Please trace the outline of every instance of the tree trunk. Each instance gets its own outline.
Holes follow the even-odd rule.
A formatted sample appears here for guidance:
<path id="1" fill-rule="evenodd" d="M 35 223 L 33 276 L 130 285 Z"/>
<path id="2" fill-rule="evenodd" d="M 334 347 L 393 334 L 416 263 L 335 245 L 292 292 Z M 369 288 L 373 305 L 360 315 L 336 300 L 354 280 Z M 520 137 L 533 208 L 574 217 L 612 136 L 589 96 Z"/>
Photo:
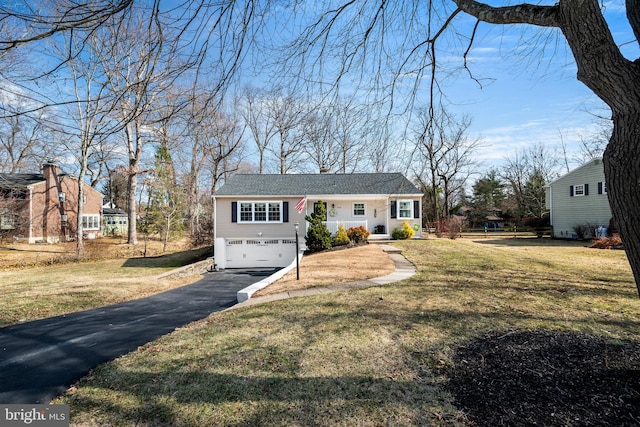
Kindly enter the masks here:
<path id="1" fill-rule="evenodd" d="M 637 144 L 640 140 L 640 99 L 635 114 L 614 114 L 613 118 L 614 124 L 613 134 L 605 151 L 603 160 L 608 197 L 614 220 L 619 230 L 626 254 L 636 281 L 636 285 L 640 295 L 640 223 L 638 219 L 638 210 L 640 206 L 640 161 Z"/>
<path id="2" fill-rule="evenodd" d="M 137 201 L 136 197 L 137 189 L 137 174 L 130 170 L 128 178 L 128 243 L 134 245 L 138 244 L 137 233 Z"/>

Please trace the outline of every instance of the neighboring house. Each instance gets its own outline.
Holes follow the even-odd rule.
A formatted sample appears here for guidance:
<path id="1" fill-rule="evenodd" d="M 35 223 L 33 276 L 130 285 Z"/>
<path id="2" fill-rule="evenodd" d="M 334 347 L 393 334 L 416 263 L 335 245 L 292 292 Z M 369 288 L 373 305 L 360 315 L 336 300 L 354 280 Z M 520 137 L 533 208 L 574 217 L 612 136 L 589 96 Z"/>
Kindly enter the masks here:
<path id="1" fill-rule="evenodd" d="M 5 236 L 10 236 L 16 239 L 25 239 L 30 243 L 43 242 L 52 243 L 74 239 L 76 235 L 76 224 L 78 201 L 78 178 L 59 173 L 58 166 L 50 163 L 42 165 L 42 174 L 8 174 L 0 173 L 0 232 Z M 87 184 L 84 184 L 83 214 L 82 222 L 84 235 L 90 238 L 100 234 L 101 224 L 102 194 Z"/>
<path id="2" fill-rule="evenodd" d="M 128 232 L 128 214 L 123 210 L 114 206 L 114 205 L 110 203 L 103 206 L 102 211 L 102 234 L 106 236 L 121 235 L 126 235 Z"/>
<path id="3" fill-rule="evenodd" d="M 334 235 L 340 224 L 347 228 L 363 226 L 372 233 L 369 239 L 388 239 L 393 229 L 400 227 L 405 220 L 416 230 L 416 237 L 420 237 L 422 225 L 421 214 L 421 202 L 422 194 L 409 180 L 399 173 L 356 173 L 352 174 L 322 174 L 272 175 L 240 174 L 233 176 L 214 195 L 214 208 L 215 262 L 219 268 L 256 267 L 281 267 L 289 265 L 296 257 L 295 239 L 296 233 L 295 224 L 299 224 L 299 241 L 302 248 L 306 231 L 305 216 L 313 212 L 314 206 L 321 201 L 325 204 L 327 213 L 326 226 Z M 306 198 L 304 205 L 300 202 Z"/>
<path id="4" fill-rule="evenodd" d="M 552 182 L 546 186 L 546 207 L 550 212 L 550 223 L 552 227 L 553 237 L 564 238 L 593 237 L 597 234 L 596 230 L 600 227 L 607 228 L 612 216 L 607 194 L 603 163 L 601 159 L 594 159 Z"/>

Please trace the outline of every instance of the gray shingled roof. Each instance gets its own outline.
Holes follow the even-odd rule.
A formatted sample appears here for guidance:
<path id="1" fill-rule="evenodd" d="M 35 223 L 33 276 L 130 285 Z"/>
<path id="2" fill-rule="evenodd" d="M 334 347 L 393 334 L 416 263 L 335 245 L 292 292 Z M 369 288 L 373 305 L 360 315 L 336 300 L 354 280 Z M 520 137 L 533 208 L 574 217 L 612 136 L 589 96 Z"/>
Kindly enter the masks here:
<path id="1" fill-rule="evenodd" d="M 350 194 L 361 195 L 390 195 L 394 194 L 411 195 L 422 194 L 402 173 L 356 173 L 354 174 L 280 174 L 276 175 L 268 174 L 240 174 L 232 176 L 220 189 L 216 191 L 215 196 L 285 196 L 346 195 Z"/>
<path id="2" fill-rule="evenodd" d="M 0 173 L 0 187 L 9 188 L 22 188 L 27 187 L 34 184 L 45 181 L 45 177 L 41 174 L 19 173 L 8 174 L 6 173 Z"/>

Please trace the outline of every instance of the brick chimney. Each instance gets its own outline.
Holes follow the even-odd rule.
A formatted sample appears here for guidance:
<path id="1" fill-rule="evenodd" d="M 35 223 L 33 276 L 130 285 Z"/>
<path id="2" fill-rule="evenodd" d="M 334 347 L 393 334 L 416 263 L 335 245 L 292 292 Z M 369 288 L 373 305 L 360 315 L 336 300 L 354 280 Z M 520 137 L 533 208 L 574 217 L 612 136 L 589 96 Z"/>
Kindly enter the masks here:
<path id="1" fill-rule="evenodd" d="M 56 179 L 58 175 L 59 171 L 59 167 L 50 160 L 42 165 L 42 172 L 44 176 L 47 183 L 47 188 L 55 187 Z"/>

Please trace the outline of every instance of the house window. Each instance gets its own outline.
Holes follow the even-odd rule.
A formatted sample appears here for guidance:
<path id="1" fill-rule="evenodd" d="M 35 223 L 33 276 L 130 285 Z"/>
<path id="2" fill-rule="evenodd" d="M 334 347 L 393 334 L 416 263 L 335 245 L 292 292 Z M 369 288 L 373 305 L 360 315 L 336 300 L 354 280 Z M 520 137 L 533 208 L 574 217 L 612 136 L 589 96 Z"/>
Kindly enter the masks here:
<path id="1" fill-rule="evenodd" d="M 262 222 L 282 222 L 282 202 L 278 201 L 252 202 L 243 202 L 239 202 L 240 209 L 239 222 L 243 223 Z"/>
<path id="2" fill-rule="evenodd" d="M 360 217 L 365 216 L 365 203 L 353 203 L 353 216 L 356 217 Z"/>
<path id="3" fill-rule="evenodd" d="M 602 181 L 604 182 L 598 182 L 598 194 L 607 194 L 606 182 Z"/>
<path id="4" fill-rule="evenodd" d="M 82 215 L 82 229 L 85 230 L 100 230 L 100 215 Z"/>
<path id="5" fill-rule="evenodd" d="M 10 230 L 15 229 L 16 220 L 16 216 L 13 214 L 1 214 L 0 217 L 0 230 Z"/>
<path id="6" fill-rule="evenodd" d="M 584 185 L 575 185 L 574 188 L 574 195 L 577 196 L 584 196 L 585 194 Z"/>
<path id="7" fill-rule="evenodd" d="M 281 217 L 281 205 L 278 203 L 269 203 L 268 208 L 269 209 L 268 216 L 268 221 L 271 222 L 279 222 Z"/>
<path id="8" fill-rule="evenodd" d="M 398 217 L 401 218 L 413 218 L 413 201 L 407 200 L 401 200 L 399 201 L 398 202 Z"/>

